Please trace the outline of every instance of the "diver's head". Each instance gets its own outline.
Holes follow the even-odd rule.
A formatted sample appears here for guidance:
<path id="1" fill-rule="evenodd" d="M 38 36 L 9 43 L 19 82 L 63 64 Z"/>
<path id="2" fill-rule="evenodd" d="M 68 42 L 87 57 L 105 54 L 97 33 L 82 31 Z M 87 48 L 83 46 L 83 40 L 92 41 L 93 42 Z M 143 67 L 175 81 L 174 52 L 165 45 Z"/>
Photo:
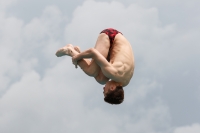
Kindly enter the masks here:
<path id="1" fill-rule="evenodd" d="M 112 81 L 108 81 L 105 86 L 104 89 L 104 93 L 103 91 L 105 98 L 104 96 L 104 101 L 111 104 L 119 104 L 123 102 L 124 98 L 124 92 L 123 88 L 118 82 Z"/>

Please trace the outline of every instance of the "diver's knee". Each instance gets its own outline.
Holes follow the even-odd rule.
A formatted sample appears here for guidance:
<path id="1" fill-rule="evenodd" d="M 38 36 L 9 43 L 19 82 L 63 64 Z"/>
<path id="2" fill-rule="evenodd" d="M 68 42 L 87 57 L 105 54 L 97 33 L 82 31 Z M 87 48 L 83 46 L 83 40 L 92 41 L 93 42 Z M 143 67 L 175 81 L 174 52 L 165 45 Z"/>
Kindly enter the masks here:
<path id="1" fill-rule="evenodd" d="M 95 76 L 96 81 L 101 84 L 103 85 L 106 84 L 106 83 L 109 79 L 105 77 L 101 76 L 97 76 L 96 78 Z"/>

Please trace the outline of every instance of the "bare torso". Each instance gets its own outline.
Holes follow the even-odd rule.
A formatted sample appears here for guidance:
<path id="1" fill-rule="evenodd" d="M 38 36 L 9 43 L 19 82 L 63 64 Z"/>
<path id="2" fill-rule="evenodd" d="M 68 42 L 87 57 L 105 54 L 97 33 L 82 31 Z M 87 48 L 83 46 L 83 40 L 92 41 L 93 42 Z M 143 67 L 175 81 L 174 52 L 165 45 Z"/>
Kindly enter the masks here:
<path id="1" fill-rule="evenodd" d="M 124 86 L 128 85 L 129 82 L 133 75 L 134 69 L 134 57 L 132 48 L 129 42 L 122 34 L 118 33 L 115 37 L 113 44 L 112 49 L 110 49 L 110 62 L 112 65 L 117 71 L 116 75 L 114 75 L 111 79 L 117 82 L 119 82 Z"/>

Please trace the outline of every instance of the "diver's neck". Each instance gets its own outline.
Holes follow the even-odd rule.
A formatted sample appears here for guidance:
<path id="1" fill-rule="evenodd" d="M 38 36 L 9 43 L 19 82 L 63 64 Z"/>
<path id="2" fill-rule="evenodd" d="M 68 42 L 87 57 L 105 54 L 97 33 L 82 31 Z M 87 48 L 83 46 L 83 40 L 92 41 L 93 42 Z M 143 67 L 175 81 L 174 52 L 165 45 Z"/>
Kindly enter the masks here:
<path id="1" fill-rule="evenodd" d="M 122 86 L 123 84 L 122 83 L 111 80 L 111 81 L 115 83 L 116 86 Z"/>

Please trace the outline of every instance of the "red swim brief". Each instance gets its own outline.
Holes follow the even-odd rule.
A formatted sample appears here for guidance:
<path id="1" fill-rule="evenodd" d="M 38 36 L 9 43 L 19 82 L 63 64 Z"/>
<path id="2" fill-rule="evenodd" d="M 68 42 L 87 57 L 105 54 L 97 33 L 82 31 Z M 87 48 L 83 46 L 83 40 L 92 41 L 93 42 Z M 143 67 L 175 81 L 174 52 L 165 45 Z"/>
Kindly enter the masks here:
<path id="1" fill-rule="evenodd" d="M 110 28 L 104 30 L 99 34 L 103 33 L 107 34 L 109 38 L 110 42 L 110 46 L 107 58 L 108 61 L 110 61 L 110 51 L 112 48 L 115 37 L 118 33 L 121 33 L 122 35 L 122 33 L 114 29 Z"/>

